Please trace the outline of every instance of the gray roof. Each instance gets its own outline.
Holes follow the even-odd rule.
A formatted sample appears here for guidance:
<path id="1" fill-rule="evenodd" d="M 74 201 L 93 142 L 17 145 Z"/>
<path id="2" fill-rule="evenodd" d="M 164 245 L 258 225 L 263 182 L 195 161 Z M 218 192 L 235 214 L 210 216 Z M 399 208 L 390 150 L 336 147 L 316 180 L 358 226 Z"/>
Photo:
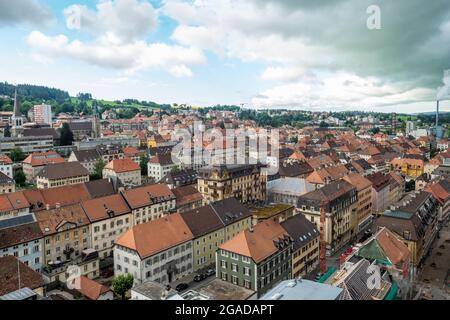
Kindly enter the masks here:
<path id="1" fill-rule="evenodd" d="M 317 229 L 314 224 L 307 220 L 304 215 L 298 214 L 286 220 L 281 223 L 282 226 L 294 240 L 294 251 L 302 247 L 306 244 L 315 239 L 320 235 Z"/>
<path id="2" fill-rule="evenodd" d="M 308 182 L 304 179 L 288 177 L 274 180 L 268 182 L 267 187 L 267 193 L 276 193 L 292 195 L 299 196 L 312 191 L 315 189 L 314 185 Z"/>
<path id="3" fill-rule="evenodd" d="M 43 177 L 51 180 L 67 178 L 81 176 L 88 176 L 89 174 L 88 170 L 82 166 L 80 162 L 63 162 L 65 163 L 51 164 L 47 165 L 36 175 L 39 177 Z"/>
<path id="4" fill-rule="evenodd" d="M 15 183 L 15 181 L 6 175 L 2 172 L 0 172 L 0 184 L 10 184 Z"/>
<path id="5" fill-rule="evenodd" d="M 132 291 L 134 291 L 145 296 L 146 297 L 152 300 L 162 300 L 163 293 L 167 294 L 166 295 L 166 298 L 168 298 L 177 294 L 177 293 L 174 289 L 166 290 L 169 289 L 165 286 L 159 283 L 152 281 L 148 281 L 143 283 L 132 288 Z"/>
<path id="6" fill-rule="evenodd" d="M 262 296 L 261 296 L 259 300 L 338 300 L 343 289 L 330 285 L 308 280 L 287 280 L 281 282 Z"/>
<path id="7" fill-rule="evenodd" d="M 81 162 L 90 162 L 97 161 L 101 156 L 97 149 L 87 149 L 85 150 L 74 150 L 73 153 L 78 161 Z"/>

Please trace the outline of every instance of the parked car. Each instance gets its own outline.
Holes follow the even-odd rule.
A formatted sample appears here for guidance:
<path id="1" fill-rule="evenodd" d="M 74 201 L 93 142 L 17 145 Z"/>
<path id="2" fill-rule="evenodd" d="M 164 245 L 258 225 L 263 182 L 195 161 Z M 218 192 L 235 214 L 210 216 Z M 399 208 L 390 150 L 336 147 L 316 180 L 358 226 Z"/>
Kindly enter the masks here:
<path id="1" fill-rule="evenodd" d="M 318 273 L 315 278 L 316 283 L 318 281 L 319 281 L 322 276 L 322 274 Z"/>
<path id="2" fill-rule="evenodd" d="M 186 290 L 189 286 L 189 285 L 185 283 L 181 283 L 177 285 L 175 289 L 176 291 L 180 292 Z"/>
<path id="3" fill-rule="evenodd" d="M 206 272 L 206 276 L 209 277 L 215 275 L 216 273 L 215 269 L 208 269 Z"/>
<path id="4" fill-rule="evenodd" d="M 195 278 L 193 279 L 195 282 L 199 282 L 205 279 L 206 277 L 206 275 L 204 274 L 197 274 L 193 277 Z"/>

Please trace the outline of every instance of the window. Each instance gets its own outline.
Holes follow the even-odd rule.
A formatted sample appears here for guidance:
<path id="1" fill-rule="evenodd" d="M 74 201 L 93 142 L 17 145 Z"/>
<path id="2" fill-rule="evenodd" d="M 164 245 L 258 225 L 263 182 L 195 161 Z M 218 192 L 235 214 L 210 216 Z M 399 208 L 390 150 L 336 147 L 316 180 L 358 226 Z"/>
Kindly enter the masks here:
<path id="1" fill-rule="evenodd" d="M 244 257 L 243 255 L 242 260 L 242 262 L 247 263 L 249 264 L 251 261 L 252 260 L 248 257 Z"/>
<path id="2" fill-rule="evenodd" d="M 224 272 L 221 273 L 221 278 L 223 281 L 227 281 L 228 278 L 226 273 Z"/>
<path id="3" fill-rule="evenodd" d="M 223 268 L 227 268 L 227 262 L 225 260 L 221 260 L 221 267 Z"/>
<path id="4" fill-rule="evenodd" d="M 230 257 L 235 260 L 238 260 L 239 258 L 239 256 L 235 253 L 230 253 Z"/>
<path id="5" fill-rule="evenodd" d="M 238 285 L 238 278 L 236 276 L 232 276 L 232 283 L 236 285 Z"/>
<path id="6" fill-rule="evenodd" d="M 244 274 L 247 276 L 251 276 L 251 272 L 250 268 L 246 267 L 244 267 Z"/>
<path id="7" fill-rule="evenodd" d="M 237 264 L 232 263 L 231 265 L 232 267 L 232 271 L 234 272 L 238 272 L 238 268 Z"/>

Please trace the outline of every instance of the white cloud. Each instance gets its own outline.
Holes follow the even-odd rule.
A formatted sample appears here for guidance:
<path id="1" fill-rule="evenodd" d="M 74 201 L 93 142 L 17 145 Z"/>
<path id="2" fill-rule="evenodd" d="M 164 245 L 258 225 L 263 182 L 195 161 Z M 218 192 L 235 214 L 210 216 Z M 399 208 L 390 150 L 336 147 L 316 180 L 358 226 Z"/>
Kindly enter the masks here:
<path id="1" fill-rule="evenodd" d="M 317 109 L 324 108 L 343 109 L 347 108 L 360 109 L 370 108 L 375 106 L 380 107 L 419 101 L 426 101 L 433 90 L 422 88 L 406 88 L 402 91 L 397 87 L 390 84 L 385 84 L 379 79 L 371 77 L 367 78 L 362 78 L 352 74 L 338 72 L 323 76 L 319 79 L 309 78 L 309 81 L 299 81 L 291 83 L 279 85 L 263 92 L 258 96 L 252 99 L 252 103 L 258 108 L 264 108 L 269 106 L 278 107 L 286 107 L 299 106 L 306 109 Z"/>
<path id="2" fill-rule="evenodd" d="M 293 0 L 207 0 L 166 0 L 161 12 L 180 22 L 171 38 L 182 45 L 188 45 L 222 54 L 245 63 L 252 62 L 263 64 L 265 69 L 260 76 L 260 80 L 280 82 L 271 89 L 266 90 L 252 100 L 260 106 L 282 105 L 294 107 L 309 105 L 314 106 L 322 104 L 349 107 L 356 106 L 369 109 L 388 105 L 433 99 L 438 84 L 440 72 L 448 67 L 448 58 L 450 47 L 447 43 L 450 27 L 450 2 L 443 0 L 436 0 L 426 13 L 421 10 L 421 0 L 402 0 L 380 4 L 382 16 L 382 30 L 372 31 L 366 27 L 367 7 L 373 3 L 369 0 L 347 0 L 312 2 Z M 349 76 L 342 78 L 342 74 L 353 75 L 357 78 Z M 311 83 L 311 78 L 316 78 L 316 82 Z M 403 13 L 408 9 L 408 17 Z"/>
<path id="3" fill-rule="evenodd" d="M 108 67 L 133 71 L 156 67 L 167 69 L 178 76 L 185 75 L 189 75 L 189 68 L 185 65 L 200 64 L 204 62 L 204 57 L 201 51 L 197 49 L 178 46 L 172 46 L 161 43 L 148 44 L 143 41 L 137 41 L 127 44 L 115 44 L 104 41 L 87 44 L 77 40 L 71 41 L 64 35 L 59 35 L 54 37 L 50 37 L 38 31 L 33 31 L 29 36 L 27 40 L 29 45 L 41 54 L 54 57 L 67 57 L 103 67 Z"/>
<path id="4" fill-rule="evenodd" d="M 158 25 L 155 10 L 149 3 L 135 0 L 114 0 L 100 2 L 95 12 L 84 6 L 74 5 L 64 10 L 68 25 L 72 29 L 78 26 L 80 30 L 91 33 L 95 38 L 91 41 L 71 40 L 65 35 L 48 36 L 39 31 L 34 31 L 29 34 L 27 42 L 34 52 L 32 54 L 37 57 L 49 59 L 63 57 L 78 60 L 90 64 L 102 67 L 124 70 L 128 73 L 151 68 L 159 68 L 167 71 L 176 77 L 193 76 L 190 66 L 204 63 L 206 59 L 201 49 L 190 46 L 178 45 L 171 45 L 158 42 L 149 44 L 144 38 Z M 72 16 L 77 13 L 81 14 L 78 16 Z"/>
<path id="5" fill-rule="evenodd" d="M 87 6 L 81 5 L 72 5 L 64 10 L 64 14 L 66 18 L 66 24 L 69 29 L 77 29 L 89 32 L 101 37 L 110 37 L 112 36 L 122 42 L 131 42 L 135 40 L 146 36 L 157 27 L 157 13 L 150 3 L 136 0 L 109 0 L 98 3 L 95 11 L 90 10 Z"/>

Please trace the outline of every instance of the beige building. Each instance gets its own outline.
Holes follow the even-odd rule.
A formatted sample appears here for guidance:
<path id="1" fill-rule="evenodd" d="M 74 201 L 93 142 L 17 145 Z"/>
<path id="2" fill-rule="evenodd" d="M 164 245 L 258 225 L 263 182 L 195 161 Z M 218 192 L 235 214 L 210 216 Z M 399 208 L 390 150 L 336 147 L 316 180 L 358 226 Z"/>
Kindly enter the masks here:
<path id="1" fill-rule="evenodd" d="M 351 173 L 346 176 L 342 179 L 348 182 L 355 187 L 356 187 L 358 200 L 356 216 L 355 215 L 356 220 L 353 220 L 353 228 L 356 228 L 357 232 L 358 233 L 362 231 L 369 226 L 372 219 L 372 182 L 361 175 L 357 173 Z"/>
<path id="2" fill-rule="evenodd" d="M 91 247 L 90 234 L 90 223 L 83 209 L 79 203 L 74 205 L 66 206 L 48 210 L 43 210 L 35 213 L 38 222 L 44 237 L 44 259 L 43 264 L 61 262 L 65 262 L 80 256 L 82 251 Z"/>
<path id="3" fill-rule="evenodd" d="M 135 225 L 158 219 L 171 213 L 175 212 L 176 206 L 176 200 L 175 196 L 168 186 L 164 184 L 153 184 L 145 186 L 127 190 L 123 192 L 123 197 L 132 211 L 132 224 Z"/>
<path id="4" fill-rule="evenodd" d="M 297 278 L 308 274 L 315 270 L 319 263 L 319 243 L 320 233 L 313 223 L 309 221 L 302 215 L 297 215 L 292 217 L 291 217 L 281 223 L 281 225 L 288 233 L 294 241 L 292 256 L 292 278 Z"/>
<path id="5" fill-rule="evenodd" d="M 89 174 L 88 170 L 83 167 L 79 162 L 63 162 L 65 163 L 49 164 L 47 165 L 41 170 L 36 174 L 36 183 L 38 189 L 43 189 L 59 187 L 63 186 L 83 183 L 89 181 Z"/>
<path id="6" fill-rule="evenodd" d="M 0 194 L 3 194 L 15 192 L 15 181 L 11 178 L 4 174 L 5 173 L 0 172 Z"/>
<path id="7" fill-rule="evenodd" d="M 267 176 L 261 173 L 262 165 L 218 165 L 200 169 L 198 177 L 198 190 L 203 196 L 205 204 L 233 197 L 243 203 L 247 203 L 257 201 L 266 201 L 266 186 Z"/>
<path id="8" fill-rule="evenodd" d="M 127 231 L 132 227 L 132 218 L 131 211 L 124 199 L 120 194 L 116 194 L 88 200 L 82 202 L 82 206 L 91 224 L 91 240 L 92 248 L 97 251 L 101 259 L 112 256 L 114 244 L 118 237 Z"/>
<path id="9" fill-rule="evenodd" d="M 331 183 L 317 190 L 308 193 L 300 197 L 297 210 L 302 214 L 310 221 L 315 224 L 318 229 L 323 232 L 326 243 L 326 254 L 331 255 L 355 238 L 357 231 L 354 223 L 357 213 L 358 201 L 356 188 L 345 180 L 339 180 Z M 325 220 L 324 231 L 320 230 L 320 225 L 321 207 L 325 212 Z"/>
<path id="10" fill-rule="evenodd" d="M 122 159 L 117 159 L 113 160 L 106 165 L 103 170 L 103 179 L 111 178 L 120 181 L 123 185 L 128 186 L 138 186 L 142 184 L 141 177 L 141 169 L 139 165 L 131 159 L 127 158 Z"/>

